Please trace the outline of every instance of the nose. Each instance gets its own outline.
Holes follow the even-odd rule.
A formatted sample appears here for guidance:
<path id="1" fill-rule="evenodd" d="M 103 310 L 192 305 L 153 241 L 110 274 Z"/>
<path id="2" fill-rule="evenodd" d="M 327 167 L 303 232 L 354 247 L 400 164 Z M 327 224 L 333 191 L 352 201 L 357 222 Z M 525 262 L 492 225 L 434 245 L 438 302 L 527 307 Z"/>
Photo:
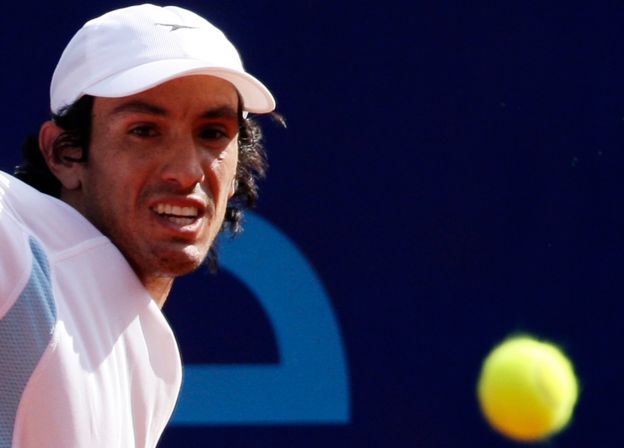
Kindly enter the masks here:
<path id="1" fill-rule="evenodd" d="M 177 137 L 169 146 L 167 151 L 168 155 L 164 163 L 161 171 L 163 180 L 177 188 L 184 189 L 192 188 L 205 180 L 205 173 L 203 167 L 204 161 L 202 157 L 202 153 L 196 145 L 192 137 Z"/>

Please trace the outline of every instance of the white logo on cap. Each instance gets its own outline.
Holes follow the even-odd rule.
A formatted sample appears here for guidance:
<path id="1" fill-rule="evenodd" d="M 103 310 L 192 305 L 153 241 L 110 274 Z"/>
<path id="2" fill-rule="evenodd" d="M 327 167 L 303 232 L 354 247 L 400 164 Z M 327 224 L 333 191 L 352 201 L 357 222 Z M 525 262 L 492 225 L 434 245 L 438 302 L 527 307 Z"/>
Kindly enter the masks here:
<path id="1" fill-rule="evenodd" d="M 181 29 L 195 29 L 198 27 L 193 27 L 189 26 L 174 24 L 156 23 L 153 25 L 159 25 L 164 26 L 171 27 L 170 32 L 172 32 Z"/>

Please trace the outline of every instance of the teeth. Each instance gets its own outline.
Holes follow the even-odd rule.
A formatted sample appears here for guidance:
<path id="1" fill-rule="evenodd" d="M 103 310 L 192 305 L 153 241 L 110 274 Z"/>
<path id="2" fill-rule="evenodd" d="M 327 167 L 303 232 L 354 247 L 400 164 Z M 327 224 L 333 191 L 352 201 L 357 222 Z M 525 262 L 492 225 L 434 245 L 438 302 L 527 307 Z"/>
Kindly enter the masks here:
<path id="1" fill-rule="evenodd" d="M 176 217 L 197 217 L 198 211 L 196 207 L 186 207 L 174 206 L 167 204 L 159 203 L 155 208 L 156 213 L 161 214 L 172 215 Z"/>
<path id="2" fill-rule="evenodd" d="M 194 219 L 190 218 L 187 218 L 170 216 L 166 218 L 172 222 L 178 225 L 187 225 L 192 223 Z"/>

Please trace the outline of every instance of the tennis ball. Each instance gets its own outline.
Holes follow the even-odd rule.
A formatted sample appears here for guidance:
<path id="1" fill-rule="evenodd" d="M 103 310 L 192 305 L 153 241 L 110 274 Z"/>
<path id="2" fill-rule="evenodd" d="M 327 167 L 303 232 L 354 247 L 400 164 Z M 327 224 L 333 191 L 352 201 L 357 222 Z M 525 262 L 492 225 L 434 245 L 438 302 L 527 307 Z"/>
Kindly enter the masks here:
<path id="1" fill-rule="evenodd" d="M 486 358 L 483 364 L 478 383 L 478 397 L 483 414 L 491 426 L 503 435 L 520 442 L 537 442 L 549 437 L 563 429 L 571 419 L 578 395 L 578 385 L 572 364 L 560 349 L 551 343 L 538 340 L 530 336 L 514 336 L 504 341 L 494 348 Z"/>

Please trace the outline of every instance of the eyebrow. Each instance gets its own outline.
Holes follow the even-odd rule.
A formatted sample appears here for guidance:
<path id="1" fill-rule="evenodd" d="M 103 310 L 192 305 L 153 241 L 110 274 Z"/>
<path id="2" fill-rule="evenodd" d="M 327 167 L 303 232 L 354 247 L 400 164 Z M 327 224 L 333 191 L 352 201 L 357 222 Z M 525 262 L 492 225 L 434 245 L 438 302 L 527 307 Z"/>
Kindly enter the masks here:
<path id="1" fill-rule="evenodd" d="M 167 111 L 163 108 L 143 101 L 137 100 L 133 100 L 131 101 L 125 102 L 117 106 L 111 111 L 110 115 L 114 115 L 128 113 L 145 113 L 155 115 L 164 116 L 168 115 Z"/>
<path id="2" fill-rule="evenodd" d="M 216 107 L 216 108 L 205 111 L 201 116 L 203 118 L 234 118 L 238 119 L 239 115 L 239 112 L 233 108 L 229 106 Z"/>
<path id="3" fill-rule="evenodd" d="M 114 115 L 128 113 L 143 113 L 165 117 L 170 114 L 165 108 L 140 100 L 134 100 L 125 102 L 117 106 L 111 111 L 111 115 Z M 239 115 L 238 111 L 230 106 L 225 105 L 204 111 L 200 116 L 205 119 L 224 118 L 234 118 L 238 119 Z"/>

